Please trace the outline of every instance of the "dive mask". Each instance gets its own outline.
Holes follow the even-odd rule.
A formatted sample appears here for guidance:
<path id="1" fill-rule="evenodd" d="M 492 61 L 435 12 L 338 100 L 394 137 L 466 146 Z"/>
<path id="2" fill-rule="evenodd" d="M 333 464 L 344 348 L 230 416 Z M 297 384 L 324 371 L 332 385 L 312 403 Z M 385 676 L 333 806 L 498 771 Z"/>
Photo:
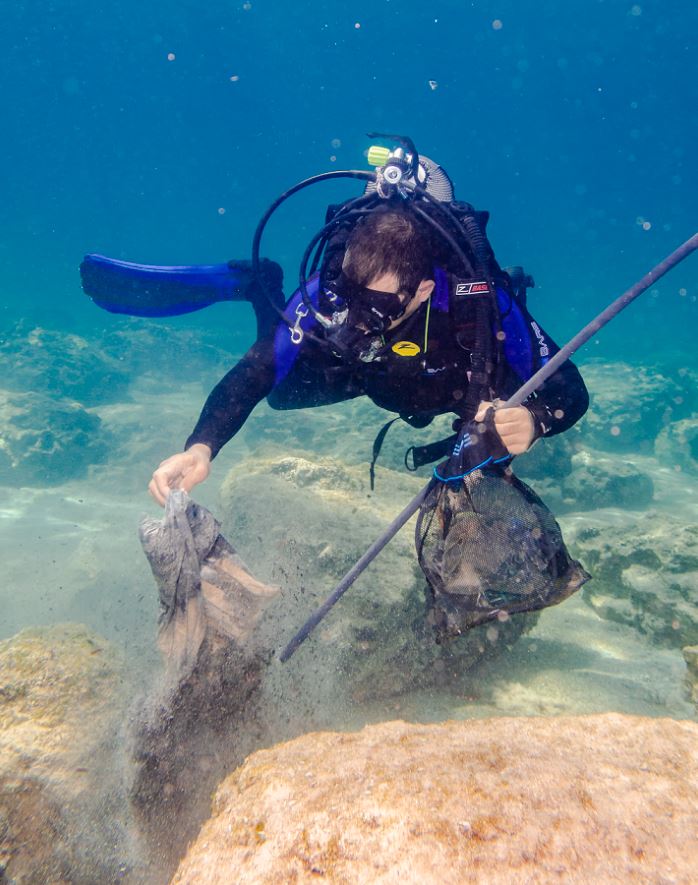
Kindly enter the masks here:
<path id="1" fill-rule="evenodd" d="M 403 316 L 410 299 L 402 293 L 386 292 L 365 287 L 352 280 L 342 272 L 337 279 L 326 285 L 326 293 L 333 306 L 333 311 L 330 321 L 325 329 L 326 336 L 337 348 L 340 353 L 352 352 L 362 361 L 373 360 L 383 345 L 381 337 L 393 322 Z"/>

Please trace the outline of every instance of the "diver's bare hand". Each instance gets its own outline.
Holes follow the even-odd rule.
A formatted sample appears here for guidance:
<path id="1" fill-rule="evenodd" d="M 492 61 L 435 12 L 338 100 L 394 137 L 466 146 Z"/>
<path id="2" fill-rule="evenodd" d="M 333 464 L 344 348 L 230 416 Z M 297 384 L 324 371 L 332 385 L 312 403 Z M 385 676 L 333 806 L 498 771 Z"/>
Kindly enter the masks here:
<path id="1" fill-rule="evenodd" d="M 518 406 L 507 408 L 497 408 L 493 402 L 481 402 L 475 417 L 476 422 L 484 420 L 485 414 L 490 407 L 495 407 L 494 421 L 496 429 L 499 435 L 510 454 L 515 455 L 521 454 L 527 451 L 533 441 L 535 431 L 534 420 L 531 412 L 523 406 Z"/>
<path id="2" fill-rule="evenodd" d="M 190 492 L 194 486 L 204 481 L 210 473 L 211 450 L 206 444 L 195 444 L 187 450 L 174 455 L 161 462 L 153 474 L 147 489 L 151 495 L 161 506 L 165 506 L 165 501 L 171 489 L 181 489 Z"/>

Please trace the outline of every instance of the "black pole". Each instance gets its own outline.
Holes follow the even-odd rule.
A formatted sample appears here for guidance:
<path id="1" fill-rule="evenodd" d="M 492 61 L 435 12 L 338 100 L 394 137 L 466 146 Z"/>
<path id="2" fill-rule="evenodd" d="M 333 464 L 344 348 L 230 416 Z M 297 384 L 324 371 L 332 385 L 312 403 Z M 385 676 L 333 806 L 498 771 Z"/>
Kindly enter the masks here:
<path id="1" fill-rule="evenodd" d="M 534 391 L 563 363 L 621 311 L 665 274 L 698 248 L 698 233 L 696 233 L 651 270 L 641 279 L 609 305 L 606 309 L 599 314 L 578 333 L 513 395 L 502 405 L 509 407 L 519 405 Z"/>
<path id="2" fill-rule="evenodd" d="M 384 532 L 368 549 L 343 578 L 332 593 L 306 622 L 284 649 L 280 656 L 281 662 L 286 662 L 297 648 L 301 644 L 370 563 L 419 508 L 436 481 L 433 477 L 420 492 L 395 519 Z"/>
<path id="3" fill-rule="evenodd" d="M 500 407 L 511 407 L 519 405 L 584 344 L 622 310 L 660 278 L 698 248 L 698 233 L 696 233 L 649 272 L 639 281 L 615 300 L 576 335 Z M 432 477 L 428 483 L 403 510 L 344 577 L 332 593 L 295 635 L 280 654 L 280 660 L 285 663 L 300 645 L 371 562 L 419 508 L 437 480 Z"/>

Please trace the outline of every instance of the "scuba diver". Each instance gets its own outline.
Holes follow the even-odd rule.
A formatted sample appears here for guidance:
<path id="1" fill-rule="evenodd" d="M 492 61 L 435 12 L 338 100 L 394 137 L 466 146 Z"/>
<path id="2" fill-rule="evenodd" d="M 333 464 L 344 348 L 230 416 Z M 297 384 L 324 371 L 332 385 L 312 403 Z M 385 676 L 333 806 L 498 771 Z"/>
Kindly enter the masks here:
<path id="1" fill-rule="evenodd" d="M 328 172 L 302 182 L 279 197 L 261 220 L 254 237 L 252 261 L 233 261 L 220 265 L 164 268 L 130 264 L 90 254 L 81 265 L 83 287 L 92 300 L 109 311 L 145 316 L 172 315 L 198 309 L 219 300 L 250 300 L 257 316 L 258 338 L 249 350 L 212 390 L 183 451 L 166 458 L 153 473 L 148 490 L 161 506 L 172 489 L 190 490 L 207 478 L 215 455 L 240 430 L 255 406 L 265 398 L 273 409 L 299 409 L 335 403 L 363 396 L 416 427 L 426 427 L 436 415 L 454 414 L 454 432 L 469 420 L 483 421 L 494 403 L 494 427 L 509 457 L 525 452 L 539 438 L 561 433 L 578 421 L 588 407 L 588 394 L 578 369 L 568 360 L 519 407 L 496 408 L 559 349 L 526 309 L 526 290 L 534 281 L 519 268 L 501 269 L 486 236 L 488 214 L 454 199 L 452 183 L 443 168 L 418 152 L 410 138 L 385 135 L 400 144 L 396 149 L 373 147 L 368 158 L 377 171 Z M 258 258 L 261 236 L 269 217 L 285 199 L 310 184 L 338 176 L 366 180 L 364 194 L 329 208 L 325 225 L 307 247 L 301 263 L 298 289 L 287 302 L 282 293 L 282 270 L 275 262 Z M 412 470 L 449 452 L 456 436 L 410 450 Z M 390 422 L 380 432 L 373 449 L 375 459 Z"/>
<path id="2" fill-rule="evenodd" d="M 258 340 L 212 391 L 183 450 L 160 463 L 149 484 L 150 493 L 162 506 L 175 488 L 187 492 L 208 477 L 212 459 L 240 429 L 257 403 L 265 398 L 274 409 L 308 408 L 365 396 L 395 415 L 379 432 L 374 443 L 370 477 L 387 430 L 398 417 L 417 427 L 427 427 L 436 415 L 454 414 L 453 436 L 407 451 L 404 461 L 409 470 L 443 458 L 427 484 L 353 566 L 282 651 L 279 661 L 286 662 L 374 558 L 417 511 L 415 538 L 418 560 L 428 584 L 427 604 L 436 642 L 447 642 L 484 623 L 557 604 L 578 590 L 591 576 L 568 554 L 560 528 L 542 500 L 507 465 L 539 439 L 563 432 L 579 420 L 590 404 L 586 387 L 570 356 L 629 304 L 698 247 L 698 232 L 661 261 L 560 348 L 527 311 L 525 291 L 535 283 L 520 267 L 500 268 L 485 232 L 489 214 L 455 199 L 449 175 L 403 136 L 370 133 L 399 144 L 395 149 L 372 146 L 367 159 L 376 171 L 348 170 L 325 172 L 300 182 L 276 198 L 260 221 L 253 237 L 252 260 L 197 266 L 148 266 L 87 254 L 80 267 L 84 292 L 99 306 L 112 312 L 140 316 L 171 316 L 201 309 L 217 301 L 248 300 L 256 311 Z M 340 177 L 366 181 L 364 193 L 328 209 L 324 227 L 310 240 L 300 263 L 298 289 L 287 302 L 283 296 L 281 267 L 260 257 L 261 238 L 269 218 L 288 197 L 313 184 Z"/>

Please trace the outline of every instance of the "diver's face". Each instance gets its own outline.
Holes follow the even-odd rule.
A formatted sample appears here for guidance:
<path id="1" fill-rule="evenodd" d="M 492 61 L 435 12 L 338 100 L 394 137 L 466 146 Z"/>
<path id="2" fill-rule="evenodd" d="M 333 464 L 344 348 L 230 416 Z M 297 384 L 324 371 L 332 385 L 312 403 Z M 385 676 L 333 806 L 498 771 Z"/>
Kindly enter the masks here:
<path id="1" fill-rule="evenodd" d="M 363 362 L 370 362 L 376 358 L 385 342 L 382 336 L 399 325 L 419 308 L 420 304 L 427 300 L 434 288 L 434 281 L 423 280 L 413 294 L 401 291 L 397 276 L 393 273 L 380 274 L 370 280 L 368 285 L 361 285 L 353 281 L 343 268 L 342 273 L 326 290 L 336 306 L 325 334 L 330 342 L 335 346 L 337 354 L 356 358 Z"/>
<path id="2" fill-rule="evenodd" d="M 426 301 L 432 293 L 435 285 L 434 280 L 423 280 L 413 295 L 401 292 L 397 275 L 393 273 L 387 273 L 374 277 L 366 288 L 383 292 L 399 293 L 401 301 L 404 307 L 404 312 L 399 318 L 392 320 L 388 328 L 388 331 L 400 325 L 418 309 L 420 305 Z"/>

